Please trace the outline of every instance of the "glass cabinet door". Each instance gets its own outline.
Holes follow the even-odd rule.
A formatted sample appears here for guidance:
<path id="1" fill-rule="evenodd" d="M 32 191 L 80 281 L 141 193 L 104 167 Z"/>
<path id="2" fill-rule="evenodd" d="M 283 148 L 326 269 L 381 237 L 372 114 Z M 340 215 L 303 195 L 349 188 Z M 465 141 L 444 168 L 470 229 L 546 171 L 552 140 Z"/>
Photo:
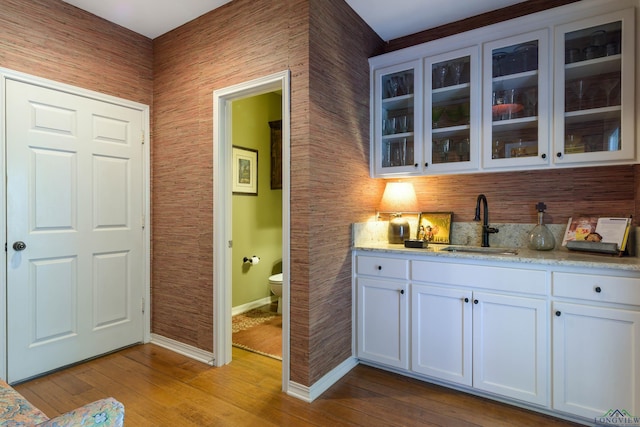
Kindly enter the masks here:
<path id="1" fill-rule="evenodd" d="M 633 73 L 634 59 L 634 9 L 559 26 L 556 30 L 556 91 L 555 95 L 556 125 L 554 134 L 555 162 L 562 163 L 633 159 L 635 155 L 635 138 L 633 134 L 634 108 L 634 77 Z"/>
<path id="2" fill-rule="evenodd" d="M 426 173 L 474 169 L 478 167 L 479 128 L 480 120 L 479 98 L 480 88 L 478 58 L 478 48 L 474 47 L 427 58 L 425 62 L 425 109 L 424 126 L 426 135 L 424 149 Z"/>
<path id="3" fill-rule="evenodd" d="M 548 33 L 546 29 L 536 32 L 487 43 L 484 48 L 484 76 L 483 121 L 484 127 L 483 167 L 505 167 L 538 166 L 550 163 L 548 151 L 550 111 L 549 95 L 551 88 L 549 70 Z"/>
<path id="4" fill-rule="evenodd" d="M 380 176 L 397 174 L 418 173 L 422 171 L 421 165 L 422 153 L 420 143 L 421 127 L 420 116 L 422 95 L 422 75 L 420 61 L 416 61 L 408 64 L 404 64 L 375 71 L 374 104 L 373 128 L 375 144 L 374 152 L 375 162 L 374 176 Z"/>

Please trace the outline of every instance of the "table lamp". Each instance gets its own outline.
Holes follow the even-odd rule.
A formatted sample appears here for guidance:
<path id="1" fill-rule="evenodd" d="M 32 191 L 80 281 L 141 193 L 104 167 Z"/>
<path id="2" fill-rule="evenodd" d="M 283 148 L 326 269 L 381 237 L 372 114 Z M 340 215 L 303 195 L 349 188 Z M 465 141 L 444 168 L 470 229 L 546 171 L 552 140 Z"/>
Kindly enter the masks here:
<path id="1" fill-rule="evenodd" d="M 410 226 L 407 220 L 402 217 L 402 213 L 417 212 L 418 206 L 416 194 L 412 183 L 404 182 L 387 182 L 379 208 L 379 212 L 391 213 L 388 230 L 388 241 L 392 244 L 403 244 L 405 239 L 410 239 Z"/>

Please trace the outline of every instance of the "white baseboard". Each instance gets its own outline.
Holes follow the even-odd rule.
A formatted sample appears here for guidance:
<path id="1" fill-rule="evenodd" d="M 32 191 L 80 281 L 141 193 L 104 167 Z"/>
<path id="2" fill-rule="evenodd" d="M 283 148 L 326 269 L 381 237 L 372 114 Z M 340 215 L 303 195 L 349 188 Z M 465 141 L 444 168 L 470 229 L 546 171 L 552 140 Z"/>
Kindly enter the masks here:
<path id="1" fill-rule="evenodd" d="M 259 300 L 253 301 L 246 304 L 240 305 L 241 306 L 232 307 L 232 316 L 246 312 L 252 309 L 260 307 L 269 304 L 274 300 L 272 299 L 278 297 L 266 297 Z"/>
<path id="2" fill-rule="evenodd" d="M 151 334 L 151 339 L 150 343 L 154 344 L 191 358 L 212 366 L 214 365 L 214 356 L 212 352 L 208 352 L 172 339 L 155 334 Z"/>
<path id="3" fill-rule="evenodd" d="M 350 357 L 328 373 L 310 387 L 306 386 L 290 381 L 288 385 L 287 394 L 304 401 L 311 403 L 324 392 L 338 381 L 359 363 L 358 359 L 354 357 Z"/>

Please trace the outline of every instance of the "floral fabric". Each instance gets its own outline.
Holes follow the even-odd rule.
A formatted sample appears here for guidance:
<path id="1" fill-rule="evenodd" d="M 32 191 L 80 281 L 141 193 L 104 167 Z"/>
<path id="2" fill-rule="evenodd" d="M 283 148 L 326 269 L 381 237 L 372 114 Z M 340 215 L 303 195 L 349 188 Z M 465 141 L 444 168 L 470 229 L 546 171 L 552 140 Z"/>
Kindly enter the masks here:
<path id="1" fill-rule="evenodd" d="M 124 420 L 124 408 L 122 404 L 113 398 L 106 398 L 83 406 L 79 408 L 37 425 L 39 427 L 62 427 L 75 426 L 118 427 L 123 426 Z"/>
<path id="2" fill-rule="evenodd" d="M 41 411 L 30 404 L 25 398 L 12 388 L 5 382 L 0 379 L 0 426 L 5 427 L 11 427 L 32 426 L 48 420 L 48 417 Z"/>
<path id="3" fill-rule="evenodd" d="M 54 418 L 50 419 L 41 411 L 30 404 L 27 400 L 4 381 L 0 380 L 0 427 L 86 427 L 122 427 L 124 423 L 124 405 L 113 398 L 107 398 L 90 403 Z"/>

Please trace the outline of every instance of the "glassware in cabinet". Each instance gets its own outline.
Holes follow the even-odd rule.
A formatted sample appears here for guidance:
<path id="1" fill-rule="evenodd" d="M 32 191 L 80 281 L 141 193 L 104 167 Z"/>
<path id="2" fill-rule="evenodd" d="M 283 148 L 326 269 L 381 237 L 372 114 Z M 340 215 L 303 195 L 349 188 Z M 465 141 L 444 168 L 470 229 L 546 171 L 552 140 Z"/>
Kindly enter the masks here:
<path id="1" fill-rule="evenodd" d="M 594 162 L 634 160 L 636 155 L 635 140 L 633 133 L 634 109 L 634 10 L 627 10 L 563 25 L 556 28 L 556 80 L 555 108 L 558 113 L 554 135 L 556 163 Z"/>
<path id="2" fill-rule="evenodd" d="M 548 164 L 548 148 L 550 112 L 549 94 L 551 90 L 551 83 L 549 78 L 548 41 L 548 30 L 542 30 L 488 43 L 484 46 L 484 87 L 486 91 L 483 103 L 484 114 L 483 119 L 484 136 L 483 165 L 487 167 L 509 167 L 538 166 Z"/>
<path id="3" fill-rule="evenodd" d="M 420 110 L 421 94 L 421 71 L 419 62 L 404 64 L 375 71 L 373 128 L 374 136 L 374 176 L 382 176 L 392 174 L 416 173 L 420 171 L 419 162 L 421 151 L 416 142 L 419 138 L 420 122 L 416 123 L 416 110 Z"/>
<path id="4" fill-rule="evenodd" d="M 455 51 L 425 59 L 425 69 L 426 105 L 424 122 L 426 131 L 425 146 L 424 150 L 426 171 L 432 172 L 458 171 L 478 168 L 479 124 L 479 98 L 480 88 L 478 58 L 478 47 L 473 47 Z"/>

